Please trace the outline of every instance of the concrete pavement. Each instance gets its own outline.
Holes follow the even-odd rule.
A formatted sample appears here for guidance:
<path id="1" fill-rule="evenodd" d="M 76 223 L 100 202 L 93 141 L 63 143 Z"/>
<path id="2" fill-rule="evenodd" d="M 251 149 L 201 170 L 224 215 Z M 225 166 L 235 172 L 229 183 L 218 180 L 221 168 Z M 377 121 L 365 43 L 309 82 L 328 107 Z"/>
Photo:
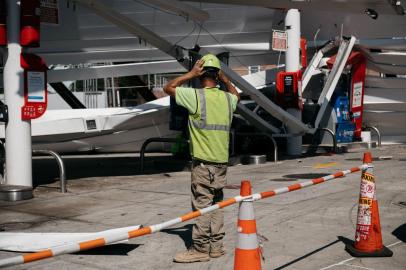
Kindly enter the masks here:
<path id="1" fill-rule="evenodd" d="M 385 146 L 372 151 L 374 157 L 393 156 L 390 160 L 374 160 L 384 245 L 390 246 L 394 253 L 393 258 L 373 258 L 353 259 L 344 249 L 344 242 L 353 240 L 360 180 L 359 172 L 316 186 L 256 202 L 255 209 L 258 232 L 269 240 L 263 242 L 265 259 L 262 269 L 406 269 L 406 207 L 400 203 L 406 201 L 405 169 L 406 165 L 406 146 Z M 34 162 L 34 177 L 48 184 L 36 187 L 34 200 L 12 203 L 0 202 L 0 230 L 32 232 L 90 232 L 139 224 L 150 225 L 179 216 L 190 211 L 190 173 L 185 171 L 169 171 L 165 167 L 139 174 L 135 157 L 107 156 L 103 158 L 80 159 L 66 158 L 69 193 L 63 195 L 56 190 L 58 183 L 53 181 L 57 173 L 48 169 L 55 166 L 52 160 L 44 159 Z M 228 252 L 225 256 L 208 262 L 182 265 L 172 262 L 172 257 L 191 244 L 191 221 L 155 234 L 133 239 L 126 243 L 109 246 L 75 254 L 69 254 L 8 269 L 233 269 L 233 252 L 236 239 L 237 205 L 224 209 L 226 232 L 225 246 Z M 229 188 L 225 190 L 226 198 L 237 195 L 240 190 L 232 188 L 243 179 L 251 179 L 254 192 L 273 189 L 360 165 L 363 155 L 360 151 L 336 155 L 327 155 L 285 160 L 277 164 L 271 162 L 261 165 L 238 165 L 229 168 L 228 179 Z M 17 255 L 19 253 L 0 251 L 0 259 Z M 165 157 L 159 157 L 160 162 L 165 162 Z"/>

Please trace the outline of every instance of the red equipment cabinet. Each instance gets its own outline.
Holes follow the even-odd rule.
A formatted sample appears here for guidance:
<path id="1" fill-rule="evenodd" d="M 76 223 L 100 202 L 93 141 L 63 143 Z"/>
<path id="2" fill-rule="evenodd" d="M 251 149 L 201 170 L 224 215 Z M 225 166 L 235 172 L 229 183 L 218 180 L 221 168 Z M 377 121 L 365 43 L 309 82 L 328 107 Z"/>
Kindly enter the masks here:
<path id="1" fill-rule="evenodd" d="M 295 72 L 278 72 L 276 79 L 276 90 L 277 88 L 276 97 L 276 101 L 279 106 L 285 109 L 290 108 L 295 108 L 302 109 L 303 105 L 301 95 L 301 85 L 302 73 L 300 70 Z"/>
<path id="2" fill-rule="evenodd" d="M 349 57 L 346 63 L 347 66 L 350 66 L 351 70 L 351 85 L 349 90 L 350 108 L 351 120 L 355 125 L 354 137 L 360 140 L 361 136 L 362 127 L 363 111 L 363 107 L 365 88 L 366 64 L 366 58 L 359 52 L 352 52 Z M 327 62 L 329 67 L 331 68 L 335 61 L 335 57 L 331 57 Z"/>
<path id="3" fill-rule="evenodd" d="M 363 111 L 363 107 L 365 88 L 366 64 L 366 60 L 364 56 L 359 53 L 354 57 L 352 67 L 352 75 L 350 101 L 351 110 L 352 114 L 352 121 L 355 125 L 354 137 L 361 138 L 362 125 Z"/>
<path id="4" fill-rule="evenodd" d="M 40 11 L 41 13 L 40 4 L 40 0 L 21 0 L 21 14 L 20 37 L 20 42 L 21 46 L 26 47 L 40 47 Z"/>
<path id="5" fill-rule="evenodd" d="M 303 70 L 304 69 L 307 67 L 307 40 L 303 38 L 301 38 L 300 41 L 301 60 L 301 64 Z"/>
<path id="6" fill-rule="evenodd" d="M 7 44 L 7 19 L 6 4 L 6 0 L 0 0 L 0 46 L 6 46 Z"/>
<path id="7" fill-rule="evenodd" d="M 47 106 L 47 67 L 45 63 L 42 58 L 34 54 L 22 53 L 20 59 L 20 64 L 24 71 L 24 105 L 21 109 L 21 116 L 23 120 L 26 120 L 38 118 L 44 114 L 46 110 Z"/>

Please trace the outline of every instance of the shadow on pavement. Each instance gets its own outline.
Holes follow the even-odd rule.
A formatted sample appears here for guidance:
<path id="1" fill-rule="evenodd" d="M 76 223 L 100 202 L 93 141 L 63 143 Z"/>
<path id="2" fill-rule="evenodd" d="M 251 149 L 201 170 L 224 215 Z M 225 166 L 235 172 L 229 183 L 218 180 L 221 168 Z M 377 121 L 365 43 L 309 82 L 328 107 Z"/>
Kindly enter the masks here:
<path id="1" fill-rule="evenodd" d="M 355 242 L 352 240 L 348 238 L 342 236 L 338 236 L 338 240 L 342 242 L 343 244 L 347 246 L 348 245 L 354 245 Z"/>
<path id="2" fill-rule="evenodd" d="M 130 252 L 142 245 L 136 244 L 124 243 L 121 243 L 117 244 L 109 245 L 89 250 L 78 252 L 74 254 L 81 255 L 110 255 L 127 256 L 129 252 Z"/>
<path id="3" fill-rule="evenodd" d="M 179 160 L 170 155 L 166 156 L 148 156 L 145 160 L 145 168 L 144 172 L 140 172 L 140 166 L 139 157 L 96 157 L 89 156 L 87 157 L 63 157 L 67 181 L 71 180 L 90 177 L 128 176 L 154 174 L 168 172 L 184 171 L 188 164 L 188 160 Z M 33 160 L 33 174 L 34 186 L 49 184 L 59 181 L 59 170 L 55 160 L 47 158 L 37 158 Z"/>
<path id="4" fill-rule="evenodd" d="M 311 179 L 323 177 L 329 175 L 328 173 L 305 173 L 301 174 L 291 174 L 282 176 L 285 178 L 292 179 Z"/>
<path id="5" fill-rule="evenodd" d="M 167 229 L 162 230 L 162 232 L 163 232 L 174 235 L 178 235 L 184 242 L 185 246 L 187 249 L 191 247 L 192 245 L 192 230 L 193 224 L 188 224 L 182 227 Z"/>
<path id="6" fill-rule="evenodd" d="M 403 242 L 406 243 L 406 223 L 402 225 L 395 229 L 392 233 L 393 235 Z"/>
<path id="7" fill-rule="evenodd" d="M 276 270 L 280 270 L 285 268 L 302 260 L 323 250 L 341 241 L 338 239 L 321 247 L 310 252 L 298 258 L 283 265 L 276 268 L 274 269 Z"/>

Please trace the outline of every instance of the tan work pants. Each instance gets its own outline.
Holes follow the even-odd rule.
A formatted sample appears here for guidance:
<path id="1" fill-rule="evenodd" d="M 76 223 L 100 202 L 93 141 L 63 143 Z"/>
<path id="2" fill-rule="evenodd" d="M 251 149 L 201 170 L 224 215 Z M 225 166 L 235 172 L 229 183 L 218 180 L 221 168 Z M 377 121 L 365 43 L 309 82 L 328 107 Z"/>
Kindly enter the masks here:
<path id="1" fill-rule="evenodd" d="M 193 210 L 201 209 L 212 205 L 223 200 L 223 189 L 226 184 L 226 179 L 227 165 L 209 165 L 197 162 L 195 162 L 192 168 L 191 179 L 192 203 Z M 206 214 L 197 218 L 195 225 L 193 227 L 192 236 L 194 248 L 201 252 L 209 253 L 211 251 L 220 251 L 223 247 L 223 239 L 225 234 L 223 226 L 224 221 L 223 210 L 218 210 Z"/>

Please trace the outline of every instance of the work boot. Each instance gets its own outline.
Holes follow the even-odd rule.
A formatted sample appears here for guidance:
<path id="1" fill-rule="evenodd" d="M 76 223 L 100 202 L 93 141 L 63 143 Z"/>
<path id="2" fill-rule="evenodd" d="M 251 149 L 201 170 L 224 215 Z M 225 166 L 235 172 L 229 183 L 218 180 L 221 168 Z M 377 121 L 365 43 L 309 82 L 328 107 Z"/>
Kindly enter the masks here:
<path id="1" fill-rule="evenodd" d="M 191 248 L 183 252 L 181 252 L 175 255 L 175 256 L 173 259 L 174 262 L 183 263 L 203 262 L 209 261 L 210 259 L 210 257 L 208 253 L 206 253 L 200 252 L 193 248 Z"/>
<path id="2" fill-rule="evenodd" d="M 211 250 L 209 254 L 210 257 L 213 258 L 217 258 L 222 256 L 226 253 L 224 248 L 220 248 L 222 249 L 215 250 Z"/>

